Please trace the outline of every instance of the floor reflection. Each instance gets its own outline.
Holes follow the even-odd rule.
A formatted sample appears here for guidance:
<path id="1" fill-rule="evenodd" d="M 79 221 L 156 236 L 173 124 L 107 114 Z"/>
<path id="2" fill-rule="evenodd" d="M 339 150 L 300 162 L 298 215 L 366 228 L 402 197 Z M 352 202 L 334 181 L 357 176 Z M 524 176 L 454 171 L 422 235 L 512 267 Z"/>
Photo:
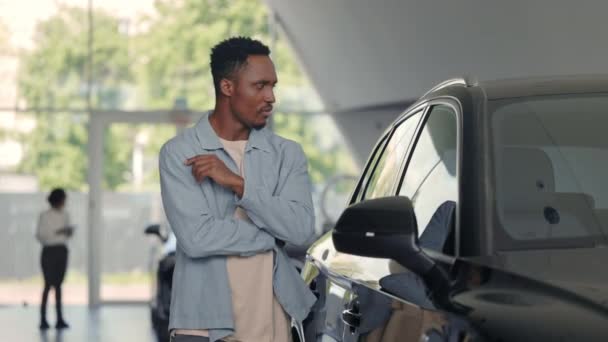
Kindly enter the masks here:
<path id="1" fill-rule="evenodd" d="M 148 305 L 108 305 L 91 311 L 87 306 L 66 306 L 64 315 L 70 325 L 70 329 L 62 330 L 50 329 L 44 332 L 38 331 L 39 317 L 39 306 L 0 306 L 0 341 L 39 342 L 112 342 L 127 341 L 156 342 L 151 326 Z M 55 323 L 54 310 L 49 310 L 48 322 L 53 327 Z"/>

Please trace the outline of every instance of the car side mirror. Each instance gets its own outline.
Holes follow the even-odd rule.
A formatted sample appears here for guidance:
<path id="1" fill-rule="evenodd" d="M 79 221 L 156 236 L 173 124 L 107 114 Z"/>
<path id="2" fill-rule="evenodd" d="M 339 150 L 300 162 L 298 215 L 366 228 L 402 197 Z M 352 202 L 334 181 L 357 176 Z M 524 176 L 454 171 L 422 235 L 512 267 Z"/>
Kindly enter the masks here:
<path id="1" fill-rule="evenodd" d="M 394 196 L 367 200 L 350 206 L 341 214 L 332 234 L 334 245 L 339 252 L 369 257 L 389 258 L 394 260 L 413 272 L 424 277 L 435 265 L 434 261 L 427 256 L 420 248 L 418 242 L 418 231 L 415 213 L 410 199 L 402 196 Z"/>
<path id="2" fill-rule="evenodd" d="M 161 232 L 161 228 L 159 224 L 154 224 L 147 226 L 144 231 L 144 234 L 149 235 L 156 235 L 163 243 L 167 241 L 168 237 L 163 236 Z"/>

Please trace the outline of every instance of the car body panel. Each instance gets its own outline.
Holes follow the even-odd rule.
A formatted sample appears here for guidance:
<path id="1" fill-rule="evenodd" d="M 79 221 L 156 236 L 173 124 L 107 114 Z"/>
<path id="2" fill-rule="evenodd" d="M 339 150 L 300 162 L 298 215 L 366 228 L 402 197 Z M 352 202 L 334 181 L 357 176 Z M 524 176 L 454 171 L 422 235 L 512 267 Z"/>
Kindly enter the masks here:
<path id="1" fill-rule="evenodd" d="M 464 81 L 447 82 L 433 89 L 405 111 L 394 123 L 399 122 L 418 109 L 441 103 L 452 105 L 458 111 L 458 167 L 459 201 L 456 213 L 456 238 L 453 256 L 426 250 L 429 256 L 449 273 L 449 307 L 433 300 L 424 281 L 394 261 L 387 259 L 362 257 L 336 251 L 330 233 L 323 236 L 309 249 L 302 275 L 319 298 L 312 311 L 301 337 L 308 341 L 495 341 L 566 341 L 575 340 L 598 341 L 608 340 L 608 275 L 603 270 L 603 262 L 608 259 L 608 248 L 601 244 L 586 247 L 554 248 L 538 250 L 501 250 L 496 243 L 494 214 L 496 203 L 490 123 L 487 101 L 514 97 L 569 94 L 608 93 L 608 77 L 584 76 L 471 83 Z M 355 205 L 372 158 L 372 153 L 349 203 Z M 406 170 L 410 150 L 401 167 Z M 385 146 L 381 138 L 374 151 Z M 391 133 L 394 124 L 386 131 Z"/>
<path id="2" fill-rule="evenodd" d="M 500 269 L 476 264 L 476 260 L 463 260 L 455 265 L 454 272 L 459 274 L 457 282 L 461 288 L 452 293 L 452 302 L 460 306 L 471 309 L 466 316 L 477 328 L 488 335 L 507 341 L 526 341 L 530 340 L 549 341 L 604 341 L 608 335 L 608 312 L 605 303 L 601 304 L 596 300 L 591 300 L 570 284 L 566 286 L 561 282 L 557 281 L 550 282 L 543 276 L 536 275 L 535 278 L 505 271 Z M 586 288 L 583 292 L 591 293 L 596 290 L 605 293 L 605 282 L 597 287 Z M 528 263 L 534 263 L 538 258 L 528 259 Z"/>
<path id="3" fill-rule="evenodd" d="M 314 282 L 313 289 L 319 299 L 312 310 L 314 318 L 308 325 L 305 334 L 305 341 L 338 341 L 343 342 L 366 341 L 370 342 L 407 341 L 448 341 L 457 337 L 469 341 L 482 341 L 480 334 L 465 320 L 455 315 L 437 309 L 427 294 L 425 285 L 419 277 L 390 260 L 358 257 L 334 251 L 330 235 L 325 235 L 312 250 L 314 255 L 310 255 L 302 273 L 305 281 L 310 284 Z M 350 326 L 345 320 L 345 315 L 360 316 L 360 323 Z M 371 273 L 361 272 L 367 268 Z M 382 267 L 374 272 L 375 266 Z M 365 267 L 355 267 L 364 263 Z"/>

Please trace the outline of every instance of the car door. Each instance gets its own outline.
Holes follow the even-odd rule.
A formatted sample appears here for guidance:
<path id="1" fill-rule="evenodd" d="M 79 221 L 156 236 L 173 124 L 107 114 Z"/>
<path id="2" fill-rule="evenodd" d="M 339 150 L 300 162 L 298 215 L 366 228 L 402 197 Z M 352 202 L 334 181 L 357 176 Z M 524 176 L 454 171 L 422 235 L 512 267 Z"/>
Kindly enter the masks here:
<path id="1" fill-rule="evenodd" d="M 359 309 L 354 299 L 353 284 L 349 276 L 360 267 L 361 258 L 356 256 L 336 252 L 331 239 L 331 235 L 326 235 L 316 242 L 310 250 L 309 264 L 314 264 L 317 270 L 313 272 L 316 278 L 312 286 L 318 297 L 318 301 L 313 309 L 313 322 L 306 322 L 306 341 L 338 341 L 342 342 L 357 341 L 356 329 Z M 407 114 L 381 137 L 368 161 L 350 203 L 358 202 L 366 198 L 390 195 L 394 192 L 400 178 L 401 167 L 424 112 L 425 106 L 419 106 Z M 369 259 L 363 262 L 379 263 L 376 265 L 369 265 L 366 269 L 372 270 L 380 268 L 386 268 L 389 261 Z M 310 271 L 305 269 L 303 275 Z"/>
<path id="2" fill-rule="evenodd" d="M 363 176 L 352 203 L 362 200 L 393 195 L 407 196 L 411 199 L 418 220 L 420 244 L 440 263 L 449 264 L 453 259 L 455 248 L 454 232 L 457 224 L 459 191 L 458 186 L 459 108 L 456 103 L 449 101 L 431 102 L 424 113 L 417 113 L 422 119 L 420 124 L 416 124 L 416 129 L 403 153 L 399 153 L 400 149 L 391 144 L 402 139 L 407 126 L 396 126 L 380 157 L 372 158 L 368 177 Z M 341 301 L 342 312 L 334 335 L 339 335 L 338 341 L 360 341 L 379 342 L 402 341 L 447 341 L 451 338 L 464 337 L 469 333 L 466 322 L 454 315 L 439 310 L 428 296 L 426 285 L 419 277 L 395 262 L 390 260 L 338 254 L 341 265 L 349 265 L 348 274 L 343 273 L 339 283 L 346 284 L 346 289 Z M 330 275 L 327 279 L 330 288 L 338 283 Z M 328 311 L 332 308 L 328 301 L 326 307 Z M 391 168 L 398 164 L 397 170 Z"/>
<path id="3" fill-rule="evenodd" d="M 415 212 L 418 225 L 419 244 L 439 262 L 448 266 L 454 255 L 459 195 L 458 176 L 459 126 L 459 106 L 454 102 L 446 100 L 430 102 L 409 153 L 403 164 L 403 169 L 395 194 L 410 198 Z M 360 322 L 367 322 L 359 332 L 361 341 L 418 341 L 423 340 L 446 341 L 465 330 L 466 324 L 453 315 L 439 311 L 427 293 L 426 285 L 419 277 L 398 265 L 393 265 L 389 272 L 377 280 L 379 288 L 373 289 L 366 286 L 373 279 L 363 279 L 355 274 L 351 277 L 363 280 L 354 290 L 354 300 L 359 302 L 359 308 L 366 307 L 362 304 L 372 298 L 373 309 L 360 310 Z M 386 317 L 382 323 L 378 322 L 370 332 L 369 321 L 378 319 L 374 311 L 381 309 Z"/>

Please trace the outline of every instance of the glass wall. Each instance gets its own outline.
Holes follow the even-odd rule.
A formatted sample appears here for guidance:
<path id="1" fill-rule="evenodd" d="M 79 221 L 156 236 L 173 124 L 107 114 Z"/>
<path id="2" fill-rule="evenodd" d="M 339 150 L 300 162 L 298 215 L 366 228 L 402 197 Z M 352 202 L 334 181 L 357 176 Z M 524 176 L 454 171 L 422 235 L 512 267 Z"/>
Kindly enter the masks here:
<path id="1" fill-rule="evenodd" d="M 0 169 L 0 239 L 0 304 L 36 304 L 40 302 L 40 296 L 43 283 L 40 268 L 40 255 L 41 247 L 35 237 L 39 214 L 50 208 L 47 202 L 48 190 L 56 186 L 63 186 L 67 191 L 68 200 L 65 207 L 76 230 L 70 244 L 69 265 L 65 286 L 65 302 L 69 304 L 85 304 L 86 300 L 87 208 L 86 178 L 88 161 L 86 151 L 87 140 L 86 127 L 89 118 L 85 113 L 29 112 L 0 111 L 0 153 L 3 157 Z"/>
<path id="2" fill-rule="evenodd" d="M 101 300 L 106 302 L 129 301 L 144 301 L 150 298 L 153 287 L 155 264 L 160 256 L 161 248 L 160 240 L 150 236 L 144 236 L 144 229 L 151 224 L 164 224 L 165 218 L 160 197 L 158 163 L 158 154 L 161 144 L 175 135 L 175 126 L 170 124 L 136 124 L 114 123 L 107 126 L 105 131 L 104 162 L 104 177 L 102 201 L 103 232 L 101 244 Z"/>
<path id="3" fill-rule="evenodd" d="M 203 0 L 92 0 L 23 0 L 0 2 L 0 99 L 0 220 L 0 304 L 38 303 L 42 284 L 39 266 L 40 247 L 34 237 L 38 214 L 48 207 L 45 198 L 53 187 L 64 187 L 69 191 L 67 208 L 77 229 L 70 246 L 70 258 L 64 297 L 66 303 L 83 304 L 87 303 L 88 212 L 88 126 L 91 113 L 170 111 L 174 109 L 209 110 L 215 101 L 208 56 L 211 46 L 230 36 L 245 35 L 261 39 L 270 46 L 279 78 L 273 127 L 277 133 L 301 143 L 308 157 L 316 206 L 318 232 L 330 226 L 346 202 L 354 181 L 347 178 L 332 183 L 330 191 L 323 192 L 328 181 L 357 171 L 343 140 L 330 117 L 322 112 L 320 100 L 299 67 L 279 28 L 274 26 L 262 1 L 243 0 L 227 1 Z M 102 301 L 146 300 L 150 293 L 150 270 L 160 250 L 159 242 L 142 234 L 145 224 L 165 221 L 160 202 L 156 159 L 161 145 L 176 132 L 172 125 L 150 124 L 143 117 L 140 124 L 110 124 L 104 131 L 104 159 L 100 256 Z M 324 209 L 319 204 L 323 193 L 328 199 Z"/>

